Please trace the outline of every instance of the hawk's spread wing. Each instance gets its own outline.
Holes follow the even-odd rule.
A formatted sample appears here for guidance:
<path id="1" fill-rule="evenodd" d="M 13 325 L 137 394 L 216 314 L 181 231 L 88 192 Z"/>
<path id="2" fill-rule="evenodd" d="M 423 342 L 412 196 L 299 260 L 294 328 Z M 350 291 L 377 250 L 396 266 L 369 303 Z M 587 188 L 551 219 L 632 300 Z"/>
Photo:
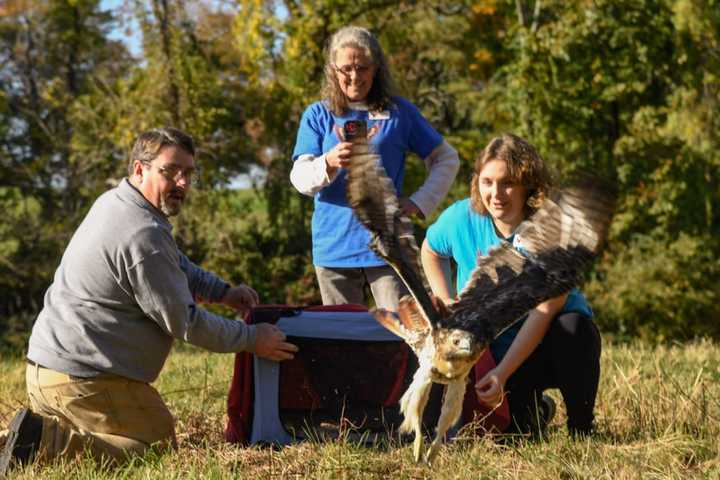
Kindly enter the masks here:
<path id="1" fill-rule="evenodd" d="M 551 199 L 546 199 L 542 206 L 531 218 L 521 224 L 516 231 L 516 241 L 526 255 L 505 244 L 493 250 L 485 257 L 481 257 L 465 289 L 461 292 L 459 301 L 451 306 L 452 315 L 443 322 L 443 326 L 471 331 L 481 341 L 489 342 L 523 315 L 543 301 L 564 294 L 577 285 L 580 276 L 598 252 L 606 235 L 613 211 L 614 195 L 610 190 L 594 187 L 591 182 L 563 190 Z"/>
<path id="2" fill-rule="evenodd" d="M 412 225 L 408 219 L 401 214 L 396 192 L 393 185 L 380 162 L 380 157 L 372 151 L 366 140 L 354 143 L 347 178 L 347 194 L 348 200 L 358 219 L 371 233 L 370 248 L 391 265 L 403 281 L 417 302 L 420 314 L 424 316 L 429 325 L 437 324 L 439 317 L 435 310 L 425 287 L 418 263 L 418 248 L 413 233 Z"/>
<path id="3" fill-rule="evenodd" d="M 598 252 L 607 233 L 614 206 L 615 195 L 613 188 L 598 179 L 587 174 L 576 179 L 573 185 L 558 192 L 537 211 L 529 222 L 524 222 L 517 228 L 515 233 L 523 249 L 531 255 L 536 254 L 553 246 L 569 249 L 582 246 L 594 253 Z"/>

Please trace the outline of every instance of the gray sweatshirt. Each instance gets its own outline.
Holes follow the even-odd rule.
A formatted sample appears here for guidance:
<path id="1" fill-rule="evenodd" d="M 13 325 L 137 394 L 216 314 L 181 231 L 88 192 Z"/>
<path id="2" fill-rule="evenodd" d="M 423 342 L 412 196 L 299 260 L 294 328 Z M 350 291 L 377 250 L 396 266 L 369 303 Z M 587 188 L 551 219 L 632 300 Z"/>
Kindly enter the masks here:
<path id="1" fill-rule="evenodd" d="M 172 227 L 165 216 L 147 201 L 125 178 L 119 185 L 98 198 L 71 239 L 44 299 L 44 306 L 34 325 L 29 342 L 28 359 L 48 368 L 76 376 L 87 377 L 106 372 L 145 382 L 154 382 L 162 368 L 175 338 L 217 352 L 254 351 L 255 328 L 244 323 L 213 314 L 197 306 L 194 300 L 219 301 L 229 285 L 216 276 L 195 266 L 179 250 L 171 234 Z"/>

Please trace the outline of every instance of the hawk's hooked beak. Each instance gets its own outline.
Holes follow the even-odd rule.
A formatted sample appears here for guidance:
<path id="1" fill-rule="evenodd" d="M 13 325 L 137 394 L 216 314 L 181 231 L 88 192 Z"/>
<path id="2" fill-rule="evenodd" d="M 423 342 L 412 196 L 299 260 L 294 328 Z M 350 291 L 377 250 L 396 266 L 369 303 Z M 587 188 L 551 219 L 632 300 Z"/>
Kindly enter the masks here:
<path id="1" fill-rule="evenodd" d="M 445 341 L 445 345 L 442 349 L 444 358 L 449 361 L 460 360 L 467 360 L 473 358 L 476 352 L 476 346 L 474 341 L 474 337 L 466 332 L 458 331 L 454 331 Z"/>
<path id="2" fill-rule="evenodd" d="M 458 351 L 458 353 L 466 354 L 470 354 L 472 351 L 472 344 L 469 338 L 461 338 L 456 341 L 456 347 Z"/>

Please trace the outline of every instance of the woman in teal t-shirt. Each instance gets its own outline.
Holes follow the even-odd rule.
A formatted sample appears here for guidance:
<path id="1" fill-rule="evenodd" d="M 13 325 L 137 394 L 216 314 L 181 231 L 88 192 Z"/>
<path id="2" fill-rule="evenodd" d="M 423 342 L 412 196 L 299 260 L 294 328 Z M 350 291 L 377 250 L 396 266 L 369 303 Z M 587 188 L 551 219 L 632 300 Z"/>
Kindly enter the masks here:
<path id="1" fill-rule="evenodd" d="M 569 293 L 543 302 L 495 340 L 490 347 L 498 366 L 474 384 L 479 400 L 489 405 L 497 405 L 507 390 L 513 430 L 524 432 L 543 428 L 549 419 L 554 405 L 548 396 L 543 400 L 543 391 L 548 388 L 559 388 L 566 407 L 569 431 L 573 434 L 589 434 L 593 427 L 593 413 L 599 378 L 600 336 L 592 320 L 592 312 L 581 293 L 576 288 Z M 550 177 L 543 161 L 531 144 L 511 133 L 493 139 L 477 158 L 471 185 L 471 197 L 451 205 L 429 229 L 422 247 L 422 263 L 434 294 L 447 303 L 452 303 L 458 297 L 451 278 L 450 258 L 457 264 L 456 284 L 460 290 L 465 286 L 477 263 L 477 258 L 502 242 L 514 243 L 514 232 L 517 226 L 541 204 L 550 187 Z"/>

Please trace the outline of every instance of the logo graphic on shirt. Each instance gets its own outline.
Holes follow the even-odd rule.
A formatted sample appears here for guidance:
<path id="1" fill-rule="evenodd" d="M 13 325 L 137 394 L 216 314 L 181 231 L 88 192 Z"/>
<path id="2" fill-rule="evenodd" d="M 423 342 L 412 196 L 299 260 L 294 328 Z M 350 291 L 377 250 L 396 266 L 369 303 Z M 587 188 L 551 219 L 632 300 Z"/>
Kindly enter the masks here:
<path id="1" fill-rule="evenodd" d="M 336 135 L 340 141 L 346 141 L 350 142 L 358 138 L 365 138 L 369 140 L 380 130 L 380 122 L 377 122 L 369 128 L 368 128 L 365 120 L 348 120 L 341 128 L 336 124 L 333 129 Z"/>
<path id="2" fill-rule="evenodd" d="M 347 120 L 343 126 L 343 133 L 345 141 L 351 141 L 359 138 L 363 139 L 367 137 L 367 122 L 364 120 Z"/>
<path id="3" fill-rule="evenodd" d="M 367 138 L 370 139 L 380 130 L 380 122 L 376 122 L 373 126 L 368 129 Z"/>

